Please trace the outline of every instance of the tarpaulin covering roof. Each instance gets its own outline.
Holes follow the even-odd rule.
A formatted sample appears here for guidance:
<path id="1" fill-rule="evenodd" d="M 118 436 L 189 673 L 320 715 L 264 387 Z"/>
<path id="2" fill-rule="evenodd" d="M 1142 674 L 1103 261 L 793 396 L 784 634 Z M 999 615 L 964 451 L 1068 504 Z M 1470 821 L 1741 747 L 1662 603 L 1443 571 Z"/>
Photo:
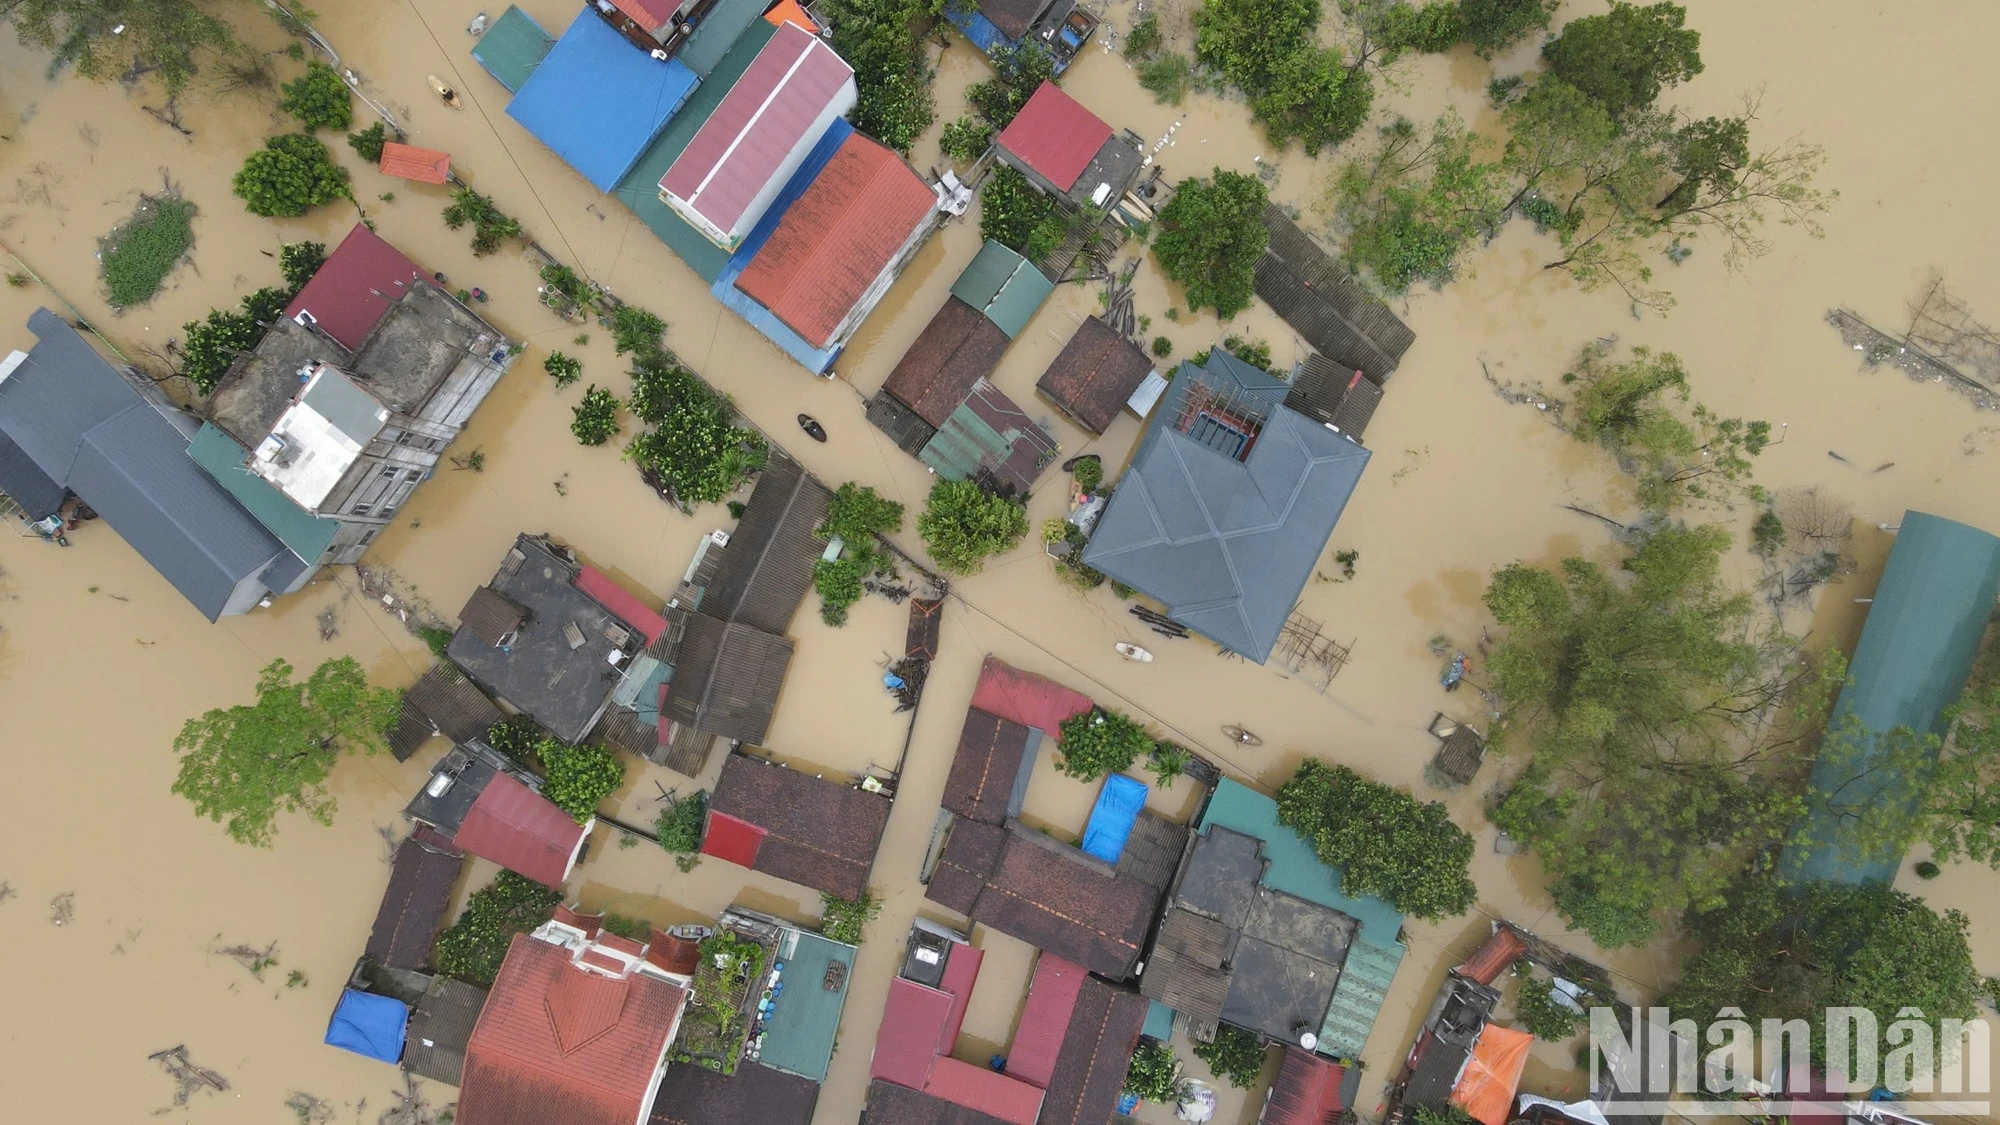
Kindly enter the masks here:
<path id="1" fill-rule="evenodd" d="M 996 139 L 998 145 L 1067 193 L 1112 133 L 1110 126 L 1053 83 L 1045 80 Z"/>
<path id="2" fill-rule="evenodd" d="M 1909 812 L 1917 798 L 1918 779 L 1879 767 L 1877 739 L 1901 726 L 1920 737 L 1945 734 L 1943 712 L 1961 693 L 1991 618 L 2000 577 L 2000 538 L 1976 528 L 1927 513 L 1906 511 L 1848 669 L 1850 679 L 1834 705 L 1835 720 L 1857 719 L 1868 742 L 1861 754 L 1823 754 L 1815 764 L 1810 783 L 1817 792 L 1840 792 L 1845 803 L 1887 803 Z M 1792 878 L 1846 883 L 1887 882 L 1894 878 L 1900 855 L 1868 855 L 1838 812 L 1818 802 L 1796 830 L 1783 864 Z"/>
<path id="3" fill-rule="evenodd" d="M 407 145 L 395 142 L 385 142 L 377 168 L 382 174 L 419 182 L 442 185 L 448 181 L 450 163 L 449 154 L 443 151 Z"/>
<path id="4" fill-rule="evenodd" d="M 491 779 L 472 806 L 454 836 L 454 843 L 468 852 L 551 887 L 560 887 L 568 874 L 586 834 L 585 829 L 567 813 L 511 776 L 500 774 Z"/>
<path id="5" fill-rule="evenodd" d="M 649 645 L 657 641 L 666 632 L 667 622 L 663 617 L 613 579 L 597 569 L 585 564 L 580 567 L 574 581 L 576 586 L 625 623 L 644 635 Z"/>
<path id="6" fill-rule="evenodd" d="M 555 40 L 536 21 L 517 5 L 511 5 L 475 42 L 470 55 L 511 93 L 517 92 L 554 46 Z"/>
<path id="7" fill-rule="evenodd" d="M 357 223 L 284 310 L 285 317 L 296 318 L 300 312 L 310 313 L 315 326 L 351 352 L 358 352 L 370 333 L 414 282 L 429 281 L 430 275 L 400 251 L 365 226 Z"/>
<path id="8" fill-rule="evenodd" d="M 858 133 L 850 135 L 801 196 L 786 210 L 776 229 L 756 252 L 736 282 L 736 288 L 771 311 L 814 348 L 830 345 L 838 328 L 936 204 L 935 194 L 895 152 Z"/>
<path id="9" fill-rule="evenodd" d="M 1052 738 L 1058 737 L 1062 720 L 1090 711 L 1093 704 L 1089 697 L 1039 675 L 1015 668 L 990 654 L 983 661 L 971 703 L 972 707 L 1023 725 L 1038 728 Z"/>
<path id="10" fill-rule="evenodd" d="M 822 40 L 795 25 L 785 24 L 774 35 L 708 118 L 659 183 L 659 189 L 680 202 L 683 208 L 711 224 L 725 236 L 736 236 L 762 216 L 762 206 L 796 167 L 796 161 L 818 137 L 814 127 L 827 115 L 852 104 L 852 69 Z"/>
<path id="11" fill-rule="evenodd" d="M 989 238 L 951 287 L 952 295 L 983 314 L 1011 338 L 1017 337 L 1054 288 L 1054 284 L 1024 257 L 997 241 Z"/>
<path id="12" fill-rule="evenodd" d="M 1312 1052 L 1288 1045 L 1285 1049 L 1281 1067 L 1259 1119 L 1260 1125 L 1335 1125 L 1344 1106 L 1340 1092 L 1346 1073 L 1345 1068 Z"/>
<path id="13" fill-rule="evenodd" d="M 409 1009 L 403 1002 L 387 996 L 346 989 L 342 993 L 331 1018 L 324 1040 L 328 1044 L 368 1057 L 393 1064 L 401 1060 Z"/>
<path id="14" fill-rule="evenodd" d="M 1111 501 L 1098 522 L 1082 560 L 1090 567 L 1165 603 L 1174 620 L 1259 663 L 1270 654 L 1370 457 L 1369 450 L 1282 405 L 1287 385 L 1216 348 L 1204 368 L 1183 362 L 1162 406 L 1155 412 Z M 1261 427 L 1250 432 L 1241 460 L 1214 447 L 1209 431 L 1237 433 L 1251 415 L 1261 418 Z"/>
<path id="15" fill-rule="evenodd" d="M 1067 1030 L 1081 990 L 1088 974 L 1082 967 L 1053 954 L 1044 952 L 1039 955 L 1029 989 L 1007 1058 L 1007 1073 L 1043 1088 L 1052 1080 Z"/>
<path id="16" fill-rule="evenodd" d="M 765 20 L 774 25 L 790 24 L 816 34 L 820 30 L 795 0 L 780 0 L 764 16 Z"/>
<path id="17" fill-rule="evenodd" d="M 1080 845 L 1082 851 L 1115 864 L 1120 859 L 1127 839 L 1146 801 L 1147 787 L 1143 782 L 1123 774 L 1114 773 L 1107 776 L 1089 816 Z"/>
<path id="18" fill-rule="evenodd" d="M 708 814 L 707 825 L 701 848 L 702 853 L 748 868 L 754 868 L 765 833 L 763 829 L 742 819 L 711 809 Z"/>
<path id="19" fill-rule="evenodd" d="M 766 833 L 755 852 L 754 869 L 853 901 L 862 898 L 892 805 L 886 796 L 738 753 L 726 761 L 710 801 L 711 819 L 720 813 L 757 826 Z"/>
<path id="20" fill-rule="evenodd" d="M 1011 340 L 1003 328 L 955 295 L 946 300 L 892 370 L 881 389 L 933 427 L 941 427 L 981 379 L 993 373 Z"/>
<path id="21" fill-rule="evenodd" d="M 1525 1031 L 1489 1024 L 1481 1033 L 1479 1040 L 1451 1096 L 1451 1101 L 1466 1110 L 1473 1119 L 1487 1125 L 1506 1125 L 1535 1036 Z"/>
<path id="22" fill-rule="evenodd" d="M 925 1092 L 1012 1125 L 1035 1125 L 1044 1097 L 1042 1088 L 1018 1080 L 1001 1073 L 948 1056 L 940 1056 L 933 1061 L 925 1086 Z"/>
<path id="23" fill-rule="evenodd" d="M 601 191 L 611 192 L 699 83 L 699 77 L 677 58 L 662 63 L 626 40 L 604 20 L 586 6 L 509 103 L 507 113 Z"/>
<path id="24" fill-rule="evenodd" d="M 870 1067 L 870 1078 L 885 1079 L 916 1090 L 924 1087 L 933 1062 L 940 1052 L 941 1039 L 952 1008 L 952 998 L 949 994 L 898 976 L 891 982 Z"/>
<path id="25" fill-rule="evenodd" d="M 1152 360 L 1132 341 L 1095 315 L 1087 317 L 1043 374 L 1036 389 L 1086 430 L 1101 435 L 1112 423 L 1143 380 L 1154 371 Z"/>

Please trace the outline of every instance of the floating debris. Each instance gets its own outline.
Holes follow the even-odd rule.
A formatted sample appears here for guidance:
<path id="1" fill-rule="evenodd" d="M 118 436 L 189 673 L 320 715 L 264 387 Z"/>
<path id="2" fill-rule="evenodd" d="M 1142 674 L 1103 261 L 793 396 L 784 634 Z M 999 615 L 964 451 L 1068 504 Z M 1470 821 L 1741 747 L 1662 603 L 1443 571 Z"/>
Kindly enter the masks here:
<path id="1" fill-rule="evenodd" d="M 218 1073 L 191 1063 L 185 1045 L 176 1046 L 152 1053 L 148 1058 L 159 1063 L 179 1086 L 172 1104 L 176 1106 L 186 1105 L 194 1093 L 203 1089 L 226 1091 L 229 1087 L 228 1081 Z"/>

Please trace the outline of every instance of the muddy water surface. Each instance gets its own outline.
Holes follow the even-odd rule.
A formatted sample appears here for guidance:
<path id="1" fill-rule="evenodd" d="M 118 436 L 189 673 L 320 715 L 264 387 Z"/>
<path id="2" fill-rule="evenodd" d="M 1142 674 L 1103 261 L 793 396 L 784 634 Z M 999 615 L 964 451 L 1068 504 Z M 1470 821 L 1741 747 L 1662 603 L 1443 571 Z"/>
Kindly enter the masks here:
<path id="1" fill-rule="evenodd" d="M 1893 327 L 1927 271 L 1939 267 L 1976 309 L 2000 317 L 1992 156 L 1954 123 L 2000 111 L 1984 52 L 2000 25 L 1988 5 L 1944 1 L 1912 12 L 1857 2 L 1697 3 L 1707 72 L 1675 99 L 1706 115 L 1761 87 L 1765 136 L 1798 133 L 1829 148 L 1826 183 L 1844 193 L 1820 243 L 1777 230 L 1775 253 L 1732 277 L 1711 244 L 1662 277 L 1680 300 L 1671 316 L 1635 321 L 1621 301 L 1540 271 L 1549 245 L 1517 222 L 1446 293 L 1416 295 L 1403 310 L 1419 335 L 1368 435 L 1376 458 L 1328 547 L 1362 552 L 1355 580 L 1309 584 L 1301 607 L 1353 652 L 1330 686 L 1217 656 L 1209 645 L 1156 643 L 1153 665 L 1118 660 L 1112 642 L 1148 638 L 1106 589 L 1083 595 L 1057 583 L 1032 544 L 959 585 L 925 704 L 910 723 L 879 690 L 879 663 L 902 641 L 902 611 L 872 599 L 832 631 L 808 607 L 793 625 L 800 651 L 770 740 L 772 752 L 837 771 L 908 760 L 875 879 L 886 908 L 862 954 L 819 1122 L 853 1121 L 900 934 L 926 904 L 914 879 L 980 657 L 991 651 L 1137 713 L 1248 779 L 1273 784 L 1310 753 L 1425 791 L 1432 714 L 1478 719 L 1476 694 L 1441 692 L 1432 636 L 1470 647 L 1484 619 L 1477 598 L 1493 565 L 1607 550 L 1602 526 L 1561 506 L 1630 512 L 1607 463 L 1489 391 L 1481 363 L 1502 379 L 1551 378 L 1582 342 L 1607 334 L 1683 354 L 1701 397 L 1721 409 L 1790 424 L 1757 468 L 1769 488 L 1816 485 L 1852 505 L 1860 528 L 1893 521 L 1910 506 L 2000 529 L 1990 454 L 1999 421 L 1941 388 L 1863 372 L 1821 316 L 1838 303 Z M 11 777 L 0 807 L 0 930 L 11 950 L 0 976 L 0 1103 L 21 1120 L 138 1121 L 169 1102 L 172 1087 L 144 1056 L 180 1043 L 233 1084 L 170 1115 L 203 1122 L 272 1121 L 295 1090 L 339 1102 L 341 1119 L 371 1121 L 392 1086 L 388 1069 L 318 1044 L 328 1008 L 372 918 L 399 809 L 442 744 L 402 766 L 382 757 L 346 762 L 332 779 L 342 809 L 332 829 L 290 820 L 269 852 L 237 847 L 170 793 L 173 733 L 188 714 L 245 700 L 259 665 L 353 654 L 383 684 L 420 674 L 429 654 L 339 571 L 269 610 L 209 626 L 101 524 L 64 550 L 0 534 L 0 698 Z M 792 447 L 825 480 L 860 479 L 916 507 L 931 478 L 863 421 L 860 410 L 979 244 L 975 223 L 953 224 L 923 250 L 828 381 L 810 379 L 731 314 L 641 225 L 504 117 L 505 93 L 466 56 L 472 2 L 351 0 L 324 7 L 323 29 L 369 93 L 559 255 L 672 322 L 669 342 L 782 442 L 802 409 L 822 419 L 833 440 Z M 247 216 L 228 193 L 228 175 L 277 122 L 271 98 L 196 91 L 183 99 L 184 139 L 141 111 L 158 97 L 45 76 L 45 61 L 0 32 L 0 238 L 139 362 L 187 320 L 278 278 L 272 254 L 285 239 L 337 240 L 355 218 L 348 208 L 272 224 Z M 437 220 L 444 195 L 352 165 L 367 214 L 414 258 L 494 295 L 487 314 L 530 348 L 452 452 L 484 451 L 485 471 L 446 471 L 422 490 L 369 558 L 450 616 L 519 530 L 548 531 L 657 601 L 671 589 L 699 536 L 729 521 L 719 506 L 685 518 L 651 497 L 613 452 L 575 446 L 567 414 L 591 379 L 623 390 L 623 370 L 594 326 L 586 345 L 534 303 L 533 267 L 513 249 L 482 260 Z M 1588 952 L 1552 915 L 1533 860 L 1494 854 L 1481 809 L 1505 762 L 1443 798 L 1478 836 L 1479 916 L 1410 930 L 1411 949 L 1369 1051 L 1361 1110 L 1373 1109 L 1441 975 L 1502 916 Z M 1171 177 L 1270 163 L 1274 196 L 1314 217 L 1333 158 L 1271 153 L 1237 102 L 1199 94 L 1180 107 L 1154 106 L 1117 55 L 1091 49 L 1065 84 L 1114 125 L 1174 141 L 1159 157 Z M 607 828 L 570 888 L 584 904 L 670 922 L 710 916 L 733 900 L 809 922 L 817 896 L 711 860 L 682 875 L 650 844 L 624 848 Z M 99 297 L 94 242 L 167 180 L 202 207 L 193 259 L 150 306 L 113 316 Z M 983 932 L 988 957 L 960 1054 L 981 1061 L 1009 1039 L 1032 958 L 1018 941 Z M 1487 130 L 1486 63 L 1463 53 L 1407 63 L 1389 106 L 1423 119 L 1450 104 Z M 1148 266 L 1137 276 L 1138 309 L 1186 355 L 1231 330 L 1267 340 L 1282 363 L 1302 347 L 1274 317 L 1166 317 L 1181 297 Z M 995 378 L 1019 402 L 1098 294 L 1063 290 L 1022 333 Z M 1855 541 L 1862 570 L 1823 598 L 1813 629 L 1850 642 L 1889 539 L 1878 532 Z M 2000 972 L 1988 872 L 1958 867 L 1921 891 L 1972 913 L 1981 971 Z M 1079 831 L 1092 794 L 1042 767 L 1027 812 L 1055 832 Z M 621 818 L 650 821 L 659 791 L 713 782 L 640 767 L 615 800 Z M 940 56 L 940 119 L 954 117 L 985 64 L 959 45 Z M 1671 978 L 1666 949 L 1602 956 L 1635 998 Z M 37 286 L 0 289 L 1 345 L 24 346 L 26 313 L 58 298 Z M 1139 429 L 1128 417 L 1099 439 L 1053 421 L 1066 455 L 1089 449 L 1120 465 Z M 1559 1048 L 1538 1048 L 1529 1087 L 1559 1094 L 1575 1081 Z M 553 347 L 584 358 L 586 383 L 558 393 L 538 372 Z M 280 964 L 258 981 L 216 948 L 275 941 Z M 429 97 L 424 76 L 444 75 L 467 99 L 457 112 Z M 1218 1120 L 1250 1121 L 1260 1099 L 1226 1091 Z M 1220 741 L 1222 723 L 1252 726 L 1266 746 L 1244 751 Z M 525 5 L 548 28 L 565 27 L 573 5 L 537 0 Z M 1053 478 L 1030 504 L 1037 523 L 1064 507 Z M 314 618 L 332 605 L 340 633 L 322 643 Z M 1182 812 L 1188 783 L 1153 800 Z"/>

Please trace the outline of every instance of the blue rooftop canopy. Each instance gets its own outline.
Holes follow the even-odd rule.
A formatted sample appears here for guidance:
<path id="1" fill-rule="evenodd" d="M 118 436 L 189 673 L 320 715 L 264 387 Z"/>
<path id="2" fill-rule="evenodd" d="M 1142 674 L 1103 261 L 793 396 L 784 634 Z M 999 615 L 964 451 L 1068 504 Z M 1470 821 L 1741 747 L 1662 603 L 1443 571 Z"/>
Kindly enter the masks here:
<path id="1" fill-rule="evenodd" d="M 1113 864 L 1118 862 L 1131 831 L 1146 801 L 1147 785 L 1126 775 L 1114 773 L 1106 777 L 1103 788 L 1088 820 L 1080 847 L 1085 852 Z"/>
<path id="2" fill-rule="evenodd" d="M 347 989 L 343 993 L 332 1015 L 324 1042 L 367 1057 L 394 1064 L 401 1060 L 409 1011 L 404 1003 L 391 997 Z"/>
<path id="3" fill-rule="evenodd" d="M 661 62 L 622 37 L 589 7 L 585 7 L 508 104 L 507 113 L 603 192 L 612 191 L 699 84 L 698 76 L 677 59 Z"/>

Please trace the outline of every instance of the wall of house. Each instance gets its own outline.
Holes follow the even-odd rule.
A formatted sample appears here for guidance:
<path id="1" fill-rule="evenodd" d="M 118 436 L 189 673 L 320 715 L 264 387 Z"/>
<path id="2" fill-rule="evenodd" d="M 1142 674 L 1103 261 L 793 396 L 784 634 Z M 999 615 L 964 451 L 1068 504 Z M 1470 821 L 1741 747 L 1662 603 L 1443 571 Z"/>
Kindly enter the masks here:
<path id="1" fill-rule="evenodd" d="M 834 348 L 844 347 L 889 289 L 900 274 L 945 216 L 943 211 L 932 209 L 892 257 L 834 330 L 827 347 Z M 822 377 L 832 378 L 830 368 Z"/>
<path id="2" fill-rule="evenodd" d="M 224 606 L 221 610 L 219 616 L 235 616 L 249 613 L 270 591 L 263 581 L 263 570 L 256 574 L 246 577 L 238 582 Z"/>

